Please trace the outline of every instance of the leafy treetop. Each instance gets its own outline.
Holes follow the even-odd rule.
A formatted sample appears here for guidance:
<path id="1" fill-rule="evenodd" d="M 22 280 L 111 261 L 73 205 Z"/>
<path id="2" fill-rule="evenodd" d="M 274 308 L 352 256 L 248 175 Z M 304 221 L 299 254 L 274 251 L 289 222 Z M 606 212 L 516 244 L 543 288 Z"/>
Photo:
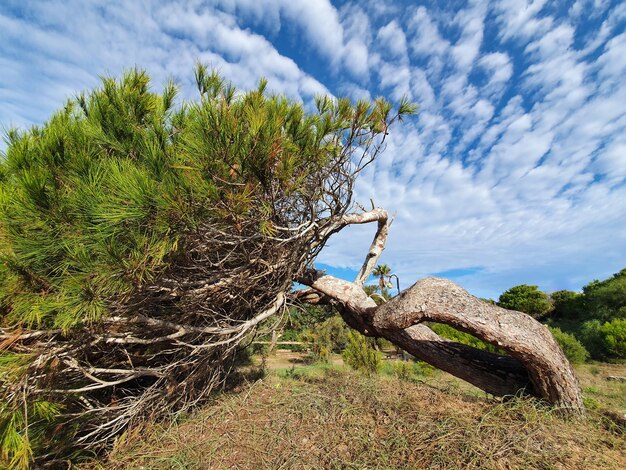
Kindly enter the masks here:
<path id="1" fill-rule="evenodd" d="M 64 329 L 102 319 L 113 302 L 121 302 L 143 285 L 151 283 L 168 267 L 170 260 L 184 252 L 186 239 L 208 220 L 242 233 L 254 231 L 269 238 L 282 226 L 291 227 L 343 211 L 351 196 L 351 176 L 369 162 L 367 152 L 354 162 L 354 147 L 369 148 L 386 133 L 392 107 L 385 100 L 352 104 L 346 99 L 317 98 L 317 113 L 307 114 L 302 104 L 265 92 L 267 81 L 261 80 L 257 89 L 243 94 L 201 65 L 195 73 L 201 100 L 176 106 L 177 88 L 169 81 L 160 95 L 150 91 L 149 76 L 141 70 L 129 70 L 122 79 L 104 78 L 101 87 L 70 101 L 44 125 L 22 132 L 12 130 L 7 133 L 8 146 L 0 164 L 0 288 L 2 325 Z M 346 188 L 333 201 L 325 191 L 325 184 L 342 185 Z M 413 112 L 414 107 L 404 100 L 396 117 Z"/>

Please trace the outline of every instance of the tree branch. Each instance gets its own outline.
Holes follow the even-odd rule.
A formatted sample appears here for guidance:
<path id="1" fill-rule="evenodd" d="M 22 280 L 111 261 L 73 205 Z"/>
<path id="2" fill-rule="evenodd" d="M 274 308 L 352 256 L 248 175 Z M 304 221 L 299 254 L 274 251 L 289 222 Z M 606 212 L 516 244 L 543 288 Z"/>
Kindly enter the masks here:
<path id="1" fill-rule="evenodd" d="M 431 277 L 421 280 L 386 304 L 380 306 L 373 315 L 372 322 L 377 329 L 386 330 L 404 329 L 423 321 L 431 321 L 447 324 L 459 330 L 470 333 L 487 342 L 503 349 L 525 366 L 536 391 L 552 403 L 561 406 L 583 409 L 582 400 L 578 391 L 573 392 L 571 384 L 579 384 L 574 372 L 553 336 L 546 327 L 528 315 L 520 312 L 507 310 L 480 300 L 449 280 Z"/>

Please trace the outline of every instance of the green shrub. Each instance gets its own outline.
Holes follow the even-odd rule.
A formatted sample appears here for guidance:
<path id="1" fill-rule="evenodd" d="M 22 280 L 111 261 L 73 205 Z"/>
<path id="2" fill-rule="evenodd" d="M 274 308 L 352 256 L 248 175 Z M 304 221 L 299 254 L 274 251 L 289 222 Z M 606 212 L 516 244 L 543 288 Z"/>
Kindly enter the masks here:
<path id="1" fill-rule="evenodd" d="M 415 371 L 415 367 L 413 362 L 401 361 L 393 362 L 393 371 L 395 376 L 402 380 L 406 380 L 407 381 L 411 379 L 411 377 Z"/>
<path id="2" fill-rule="evenodd" d="M 540 318 L 548 314 L 552 310 L 552 305 L 547 295 L 538 289 L 538 286 L 522 284 L 511 288 L 504 292 L 499 298 L 497 305 L 503 308 L 527 313 L 535 318 Z"/>
<path id="3" fill-rule="evenodd" d="M 288 342 L 290 341 L 295 342 L 302 341 L 301 332 L 291 329 L 285 329 L 280 337 L 279 341 Z M 301 352 L 307 350 L 306 345 L 302 344 L 282 344 L 277 346 L 280 349 L 286 350 L 290 350 L 296 352 Z"/>
<path id="4" fill-rule="evenodd" d="M 477 338 L 472 335 L 455 329 L 448 325 L 435 323 L 429 325 L 434 332 L 445 338 L 486 351 L 497 353 L 499 352 L 498 348 Z"/>
<path id="5" fill-rule="evenodd" d="M 380 355 L 374 348 L 374 342 L 371 338 L 367 338 L 356 331 L 349 331 L 347 337 L 348 341 L 345 349 L 342 355 L 345 363 L 353 369 L 364 373 L 368 375 L 372 375 L 378 373 L 382 365 L 382 361 Z"/>
<path id="6" fill-rule="evenodd" d="M 562 331 L 558 328 L 549 327 L 550 331 L 563 351 L 569 361 L 574 364 L 584 363 L 589 357 L 589 353 L 580 341 L 573 335 Z"/>
<path id="7" fill-rule="evenodd" d="M 303 332 L 300 337 L 302 341 L 309 342 L 315 359 L 324 362 L 329 362 L 332 352 L 340 353 L 345 347 L 348 340 L 347 334 L 348 328 L 339 316 L 335 315 L 321 323 Z"/>
<path id="8" fill-rule="evenodd" d="M 602 360 L 611 359 L 626 359 L 626 319 L 615 319 L 609 322 L 602 323 L 598 320 L 594 320 L 584 323 L 581 329 L 580 336 L 583 343 L 590 352 L 593 358 Z"/>
<path id="9" fill-rule="evenodd" d="M 421 376 L 425 376 L 425 377 L 433 375 L 438 369 L 423 361 L 417 361 L 414 366 L 416 371 L 416 374 Z"/>
<path id="10" fill-rule="evenodd" d="M 610 278 L 602 281 L 594 281 L 583 287 L 584 300 L 583 301 L 584 307 L 592 317 L 604 321 L 610 321 L 616 318 L 626 318 L 626 268 L 617 273 Z"/>
<path id="11" fill-rule="evenodd" d="M 606 355 L 604 349 L 601 330 L 602 325 L 600 321 L 596 320 L 584 322 L 577 336 L 588 351 L 593 359 L 604 359 Z"/>
<path id="12" fill-rule="evenodd" d="M 603 344 L 608 357 L 619 359 L 626 359 L 626 319 L 615 319 L 610 322 L 604 323 L 601 328 Z"/>

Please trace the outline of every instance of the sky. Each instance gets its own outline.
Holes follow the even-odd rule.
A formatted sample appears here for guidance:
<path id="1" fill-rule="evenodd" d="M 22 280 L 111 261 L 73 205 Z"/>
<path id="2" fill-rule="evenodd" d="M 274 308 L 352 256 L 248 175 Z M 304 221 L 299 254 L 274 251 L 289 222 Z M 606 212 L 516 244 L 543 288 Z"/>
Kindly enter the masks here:
<path id="1" fill-rule="evenodd" d="M 563 289 L 577 290 L 592 280 L 605 278 L 626 266 L 626 3 L 597 0 L 557 1 L 511 0 L 460 2 L 286 0 L 142 1 L 104 0 L 1 0 L 0 5 L 0 126 L 24 128 L 42 123 L 70 97 L 98 85 L 101 75 L 117 75 L 133 65 L 149 71 L 157 89 L 170 77 L 179 84 L 184 99 L 198 98 L 193 82 L 194 63 L 205 62 L 242 89 L 254 88 L 262 76 L 269 80 L 269 89 L 311 106 L 315 95 L 346 96 L 353 99 L 383 96 L 395 103 L 405 96 L 419 105 L 419 113 L 392 128 L 384 153 L 359 177 L 355 198 L 368 207 L 370 200 L 396 214 L 381 262 L 390 265 L 404 288 L 428 274 L 449 277 L 477 296 L 496 298 L 507 288 L 523 283 L 537 285 L 547 292 Z M 376 227 L 352 226 L 331 240 L 315 264 L 348 279 L 359 269 Z"/>

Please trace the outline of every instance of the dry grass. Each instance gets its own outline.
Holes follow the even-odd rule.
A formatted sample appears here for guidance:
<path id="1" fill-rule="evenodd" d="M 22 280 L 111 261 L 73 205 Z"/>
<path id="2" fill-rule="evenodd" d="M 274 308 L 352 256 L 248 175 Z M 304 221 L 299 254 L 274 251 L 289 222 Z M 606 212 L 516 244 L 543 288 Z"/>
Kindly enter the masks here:
<path id="1" fill-rule="evenodd" d="M 626 468 L 626 447 L 624 437 L 617 429 L 607 430 L 597 414 L 585 419 L 565 421 L 552 412 L 529 400 L 517 400 L 504 404 L 469 395 L 464 392 L 445 392 L 426 384 L 402 381 L 392 377 L 365 378 L 337 368 L 304 367 L 268 377 L 243 387 L 236 393 L 228 393 L 184 422 L 135 431 L 119 442 L 105 467 L 138 469 L 289 468 L 541 468 Z"/>
<path id="2" fill-rule="evenodd" d="M 610 364 L 599 363 L 595 364 L 587 364 L 576 366 L 577 375 L 579 376 L 584 395 L 586 399 L 587 405 L 592 407 L 596 406 L 601 409 L 609 409 L 617 412 L 626 417 L 626 382 L 612 381 L 607 381 L 606 378 L 610 376 L 626 377 L 626 364 Z"/>

